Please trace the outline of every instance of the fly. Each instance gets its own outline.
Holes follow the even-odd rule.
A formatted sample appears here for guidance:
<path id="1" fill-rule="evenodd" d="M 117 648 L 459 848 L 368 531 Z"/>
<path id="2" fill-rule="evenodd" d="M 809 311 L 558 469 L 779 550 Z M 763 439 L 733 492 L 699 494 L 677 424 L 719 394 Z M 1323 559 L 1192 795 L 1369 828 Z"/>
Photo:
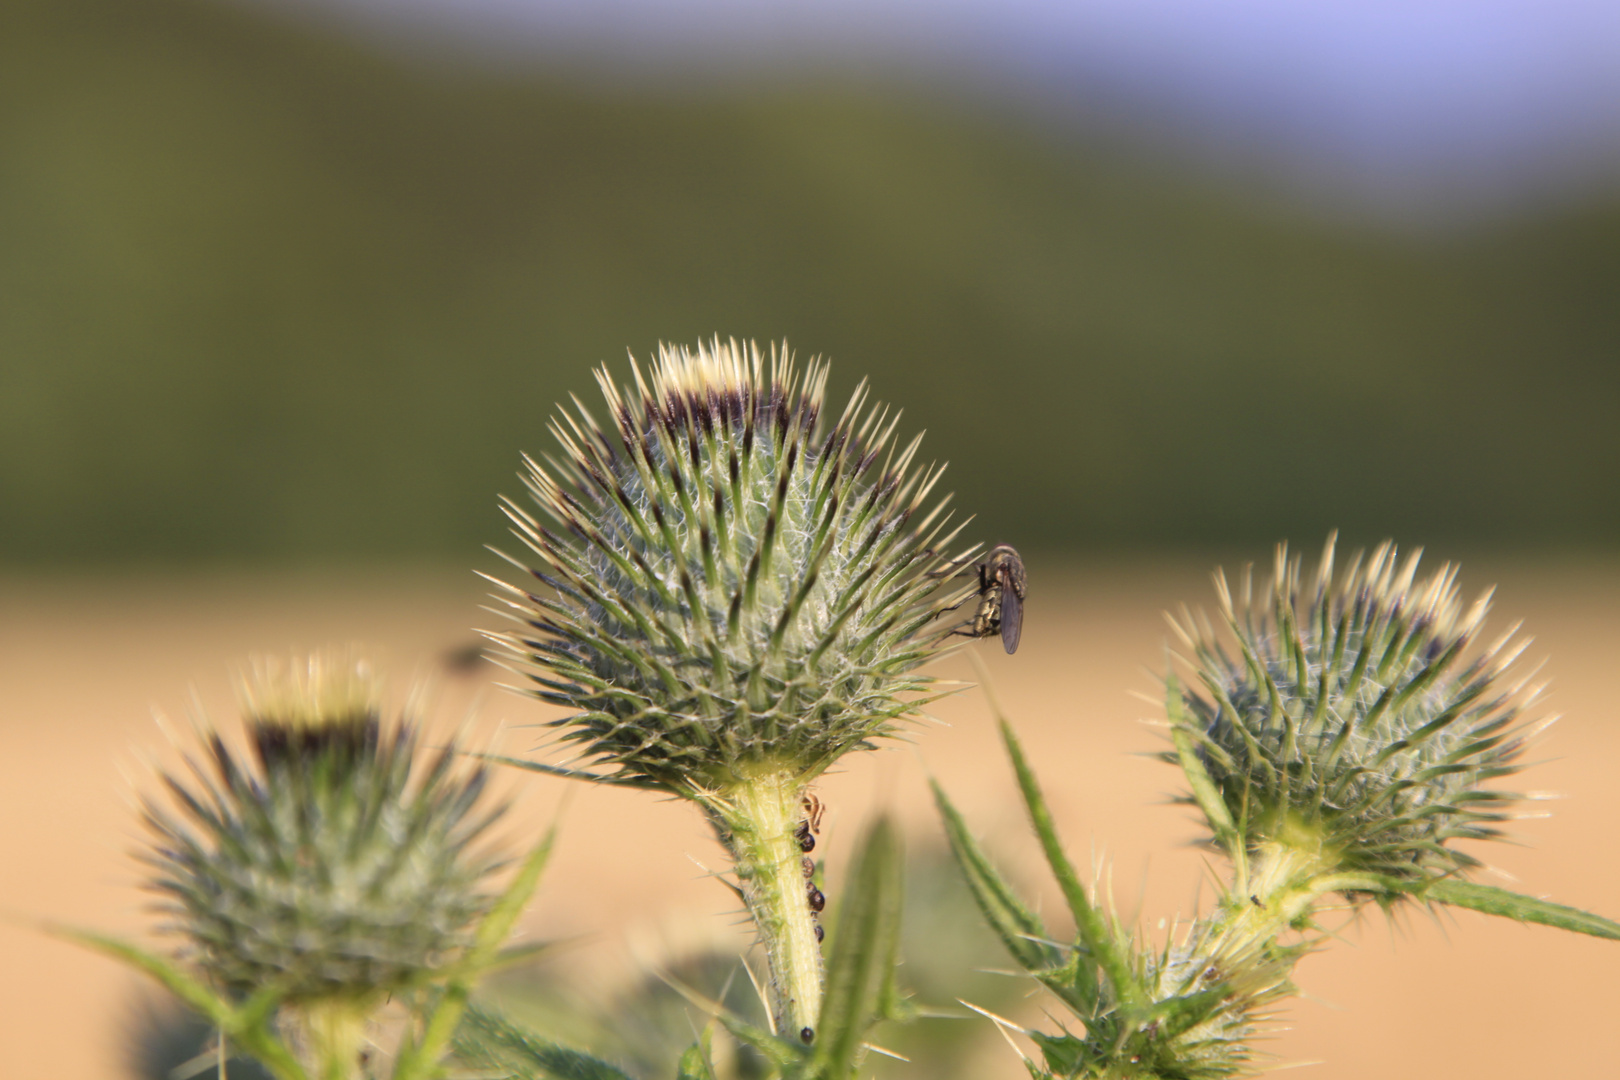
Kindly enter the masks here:
<path id="1" fill-rule="evenodd" d="M 984 560 L 976 565 L 979 581 L 979 602 L 973 618 L 969 635 L 975 637 L 990 637 L 999 633 L 1006 652 L 1011 655 L 1018 648 L 1023 620 L 1023 603 L 1027 590 L 1025 566 L 1015 549 L 1006 544 L 998 544 L 990 550 Z"/>

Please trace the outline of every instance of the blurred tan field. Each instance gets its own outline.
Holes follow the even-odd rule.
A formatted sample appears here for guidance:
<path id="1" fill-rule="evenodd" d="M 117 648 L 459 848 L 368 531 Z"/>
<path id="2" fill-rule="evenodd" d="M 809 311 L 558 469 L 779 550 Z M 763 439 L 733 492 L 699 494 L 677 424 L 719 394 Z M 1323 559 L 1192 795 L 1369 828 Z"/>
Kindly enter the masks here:
<path id="1" fill-rule="evenodd" d="M 108 960 L 47 937 L 24 921 L 36 917 L 139 936 L 147 924 L 130 849 L 138 836 L 131 792 L 154 790 L 148 760 L 175 761 L 153 708 L 186 733 L 192 692 L 213 717 L 231 717 L 231 670 L 249 654 L 356 641 L 379 644 L 400 689 L 416 674 L 433 675 L 440 731 L 467 717 L 509 753 L 528 753 L 540 733 L 521 727 L 547 717 L 542 707 L 494 687 L 493 669 L 465 675 L 446 669 L 444 655 L 473 641 L 470 626 L 495 624 L 476 609 L 484 590 L 466 571 L 397 568 L 338 574 L 0 579 L 0 841 L 0 1076 L 7 1080 L 107 1080 L 124 1075 L 119 1043 L 142 981 Z M 1271 1046 L 1277 1066 L 1315 1062 L 1298 1075 L 1319 1079 L 1614 1077 L 1620 1067 L 1618 944 L 1462 914 L 1409 913 L 1393 927 L 1375 912 L 1344 928 L 1341 941 L 1301 966 L 1303 991 Z M 1108 859 L 1115 901 L 1148 924 L 1193 911 L 1203 865 L 1190 812 L 1165 803 L 1179 784 L 1174 770 L 1143 755 L 1159 748 L 1156 707 L 1131 692 L 1153 696 L 1169 638 L 1159 612 L 1183 602 L 1209 604 L 1209 563 L 1052 565 L 1035 558 L 1023 649 L 1009 658 L 993 642 L 975 645 L 1041 773 L 1074 856 Z M 1522 822 L 1519 846 L 1497 845 L 1484 855 L 1528 892 L 1620 917 L 1620 729 L 1613 672 L 1620 653 L 1620 563 L 1465 565 L 1466 591 L 1497 583 L 1495 628 L 1522 618 L 1553 689 L 1546 707 L 1562 714 L 1518 786 L 1561 794 L 1550 819 Z M 561 962 L 584 980 L 603 980 L 661 949 L 734 935 L 731 898 L 697 864 L 715 864 L 719 852 L 689 808 L 635 793 L 509 777 L 520 797 L 518 823 L 538 829 L 562 813 L 561 845 L 524 928 L 538 937 L 575 939 Z M 945 726 L 919 729 L 914 746 L 857 756 L 819 789 L 830 810 L 823 838 L 834 892 L 860 823 L 879 807 L 892 808 L 909 824 L 914 852 L 938 841 L 924 778 L 933 771 L 1002 859 L 1035 890 L 1043 882 L 982 693 L 972 690 L 936 708 Z M 986 1024 L 981 1074 L 988 1080 L 1027 1075 Z M 949 659 L 943 674 L 971 679 L 965 659 Z M 1023 1019 L 1041 1023 L 1040 1001 L 1030 1001 Z M 1055 893 L 1042 893 L 1044 911 L 1058 909 Z"/>

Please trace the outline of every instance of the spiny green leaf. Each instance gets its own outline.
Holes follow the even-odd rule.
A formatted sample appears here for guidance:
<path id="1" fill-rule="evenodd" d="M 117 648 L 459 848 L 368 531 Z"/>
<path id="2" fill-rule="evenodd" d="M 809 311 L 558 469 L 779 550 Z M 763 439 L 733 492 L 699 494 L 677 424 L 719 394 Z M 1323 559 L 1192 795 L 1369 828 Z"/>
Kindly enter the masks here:
<path id="1" fill-rule="evenodd" d="M 709 1053 L 706 1035 L 691 1046 L 683 1053 L 678 1066 L 677 1080 L 718 1080 Z"/>
<path id="2" fill-rule="evenodd" d="M 55 936 L 82 945 L 131 965 L 153 977 L 198 1013 L 216 1026 L 228 1026 L 233 1018 L 234 1010 L 229 1001 L 219 995 L 167 958 L 144 950 L 135 945 L 107 935 L 66 926 L 45 924 L 45 931 Z"/>
<path id="3" fill-rule="evenodd" d="M 469 1005 L 455 1035 L 454 1044 L 457 1060 L 479 1070 L 491 1070 L 512 1080 L 633 1080 L 623 1070 L 590 1054 L 553 1042 L 493 1012 Z"/>
<path id="4" fill-rule="evenodd" d="M 774 1076 L 779 1076 L 792 1067 L 805 1065 L 811 1057 L 811 1050 L 796 1039 L 791 1041 L 774 1035 L 732 1015 L 721 1012 L 714 1017 L 735 1038 L 759 1052 L 766 1060 Z M 796 1070 L 793 1075 L 798 1076 L 801 1072 Z"/>
<path id="5" fill-rule="evenodd" d="M 307 1080 L 306 1073 L 289 1050 L 269 1029 L 269 1021 L 281 996 L 275 987 L 266 987 L 238 1008 L 168 959 L 122 940 L 98 933 L 65 926 L 46 924 L 46 931 L 58 937 L 75 942 L 129 964 L 153 977 L 190 1007 L 218 1027 L 233 1041 L 266 1066 L 278 1080 Z"/>
<path id="6" fill-rule="evenodd" d="M 893 1014 L 897 1001 L 895 983 L 903 889 L 900 843 L 895 825 L 886 817 L 875 822 L 861 842 L 836 929 L 815 1051 L 808 1074 L 819 1080 L 842 1080 L 853 1076 L 861 1058 L 867 1032 L 877 1022 Z"/>
<path id="7" fill-rule="evenodd" d="M 1467 908 L 1485 913 L 1620 941 L 1620 923 L 1577 909 L 1494 887 L 1453 880 L 1436 882 L 1419 894 L 1423 899 Z"/>
<path id="8" fill-rule="evenodd" d="M 1033 826 L 1041 843 L 1043 851 L 1073 914 L 1080 937 L 1112 985 L 1121 1005 L 1128 1010 L 1138 1010 L 1145 994 L 1117 945 L 1105 920 L 1092 904 L 1072 865 L 1065 854 L 1043 795 L 1011 726 L 1004 718 L 1000 720 L 1001 731 Z"/>
<path id="9" fill-rule="evenodd" d="M 1084 1041 L 1068 1033 L 1056 1037 L 1037 1032 L 1029 1032 L 1029 1037 L 1041 1051 L 1047 1067 L 1057 1075 L 1066 1077 L 1075 1076 L 1084 1064 L 1086 1056 L 1086 1045 Z M 1032 1075 L 1038 1075 L 1032 1066 Z"/>
<path id="10" fill-rule="evenodd" d="M 1045 926 L 1019 899 L 1005 880 L 994 868 L 937 781 L 931 781 L 933 791 L 950 846 L 982 914 L 1018 963 L 1031 973 L 1056 968 L 1064 963 L 1064 951 L 1050 943 Z"/>

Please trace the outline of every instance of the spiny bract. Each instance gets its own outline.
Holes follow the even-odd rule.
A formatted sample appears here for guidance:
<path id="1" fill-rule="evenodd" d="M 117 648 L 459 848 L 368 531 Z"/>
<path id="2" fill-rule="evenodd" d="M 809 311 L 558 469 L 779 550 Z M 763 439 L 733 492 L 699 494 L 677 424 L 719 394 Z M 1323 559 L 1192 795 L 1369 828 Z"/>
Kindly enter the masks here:
<path id="1" fill-rule="evenodd" d="M 501 810 L 478 810 L 485 770 L 456 771 L 453 745 L 419 761 L 413 724 L 382 722 L 375 678 L 360 661 L 315 657 L 286 669 L 266 662 L 248 681 L 243 705 L 252 761 L 239 760 L 217 731 L 207 734 L 207 763 L 190 762 L 193 778 L 164 777 L 182 812 L 178 816 L 148 801 L 145 816 L 158 842 L 140 857 L 157 872 L 149 885 L 162 896 L 174 929 L 189 938 L 194 960 L 220 987 L 242 995 L 276 985 L 290 1004 L 348 997 L 364 1000 L 417 983 L 467 946 L 473 925 L 488 904 L 480 885 L 495 863 L 469 850 Z"/>
<path id="2" fill-rule="evenodd" d="M 940 470 L 911 471 L 919 440 L 896 447 L 897 412 L 868 407 L 864 382 L 834 424 L 821 426 L 827 366 L 814 360 L 801 373 L 783 348 L 765 361 L 755 346 L 717 340 L 696 350 L 662 348 L 648 376 L 632 361 L 633 386 L 617 387 L 604 367 L 596 375 L 616 429 L 609 435 L 578 400 L 550 424 L 564 454 L 546 467 L 529 460 L 525 483 L 549 523 L 507 503 L 517 533 L 542 563 L 529 572 L 548 588 L 538 593 L 506 586 L 522 630 L 497 636 L 530 671 L 540 698 L 578 711 L 556 722 L 590 760 L 617 767 L 610 779 L 693 795 L 724 791 L 751 774 L 784 771 L 808 781 L 848 750 L 865 747 L 913 712 L 930 681 L 915 671 L 949 631 L 935 620 L 968 594 L 950 585 L 958 567 L 937 550 L 950 542 L 942 503 L 919 515 Z"/>
<path id="3" fill-rule="evenodd" d="M 1189 732 L 1230 813 L 1252 845 L 1265 841 L 1315 846 L 1342 871 L 1378 874 L 1409 886 L 1478 866 L 1476 858 L 1447 845 L 1455 839 L 1494 837 L 1514 794 L 1487 789 L 1487 782 L 1515 772 L 1527 731 L 1516 722 L 1540 691 L 1503 678 L 1524 647 L 1513 628 L 1493 643 L 1474 651 L 1488 608 L 1489 592 L 1464 609 L 1450 564 L 1418 581 L 1418 552 L 1401 562 L 1388 542 L 1335 578 L 1331 538 L 1313 586 L 1301 587 L 1299 562 L 1280 548 L 1268 596 L 1252 603 L 1247 573 L 1236 601 L 1218 575 L 1221 610 L 1235 653 L 1209 624 L 1186 613 L 1172 624 L 1190 648 L 1198 686 L 1181 688 Z"/>

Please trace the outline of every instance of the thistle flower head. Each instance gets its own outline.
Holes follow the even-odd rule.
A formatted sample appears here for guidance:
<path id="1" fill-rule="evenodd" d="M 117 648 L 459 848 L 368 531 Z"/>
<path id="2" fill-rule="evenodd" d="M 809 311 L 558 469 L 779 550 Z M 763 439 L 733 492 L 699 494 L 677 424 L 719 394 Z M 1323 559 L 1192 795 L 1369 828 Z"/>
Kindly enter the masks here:
<path id="1" fill-rule="evenodd" d="M 223 989 L 244 994 L 275 984 L 289 1004 L 344 999 L 363 1001 L 417 983 L 454 957 L 468 943 L 472 925 L 487 905 L 481 884 L 495 864 L 469 851 L 500 811 L 479 808 L 485 770 L 457 771 L 453 745 L 422 758 L 411 722 L 383 722 L 377 680 L 367 665 L 351 657 L 315 657 L 288 665 L 261 661 L 245 682 L 243 701 L 251 758 L 241 758 L 217 731 L 208 734 L 205 762 L 192 761 L 190 778 L 165 777 L 179 812 L 148 802 L 145 816 L 157 840 L 141 857 L 155 872 L 150 884 L 201 968 Z"/>
<path id="2" fill-rule="evenodd" d="M 1526 732 L 1518 720 L 1538 694 L 1507 674 L 1524 647 L 1512 631 L 1478 649 L 1490 594 L 1465 607 L 1450 564 L 1420 579 L 1417 552 L 1402 561 L 1388 542 L 1335 575 L 1331 538 L 1313 584 L 1302 585 L 1299 560 L 1279 549 L 1270 588 L 1255 600 L 1246 574 L 1237 597 L 1217 578 L 1225 636 L 1189 614 L 1173 622 L 1191 653 L 1195 684 L 1177 689 L 1184 726 L 1229 812 L 1251 848 L 1264 843 L 1314 847 L 1328 866 L 1411 885 L 1472 868 L 1478 861 L 1449 845 L 1454 840 L 1493 837 L 1514 795 L 1489 789 L 1488 782 L 1515 772 Z"/>
<path id="3" fill-rule="evenodd" d="M 940 471 L 913 468 L 919 440 L 897 445 L 898 413 L 869 405 L 864 383 L 832 423 L 822 414 L 827 367 L 818 361 L 800 369 L 785 352 L 717 340 L 694 350 L 662 348 L 649 373 L 632 363 L 632 385 L 618 386 L 604 369 L 596 373 L 612 424 L 604 429 L 579 401 L 551 421 L 562 454 L 543 465 L 530 461 L 525 480 L 541 516 L 507 504 L 516 532 L 540 562 L 529 571 L 545 588 L 536 592 L 505 585 L 519 629 L 498 637 L 532 675 L 538 697 L 576 711 L 557 723 L 585 758 L 616 768 L 611 779 L 688 794 L 727 790 L 746 776 L 779 771 L 808 780 L 850 750 L 869 746 L 913 712 L 929 680 L 915 671 L 948 631 L 930 624 L 965 593 L 947 585 L 943 507 L 922 511 Z"/>

